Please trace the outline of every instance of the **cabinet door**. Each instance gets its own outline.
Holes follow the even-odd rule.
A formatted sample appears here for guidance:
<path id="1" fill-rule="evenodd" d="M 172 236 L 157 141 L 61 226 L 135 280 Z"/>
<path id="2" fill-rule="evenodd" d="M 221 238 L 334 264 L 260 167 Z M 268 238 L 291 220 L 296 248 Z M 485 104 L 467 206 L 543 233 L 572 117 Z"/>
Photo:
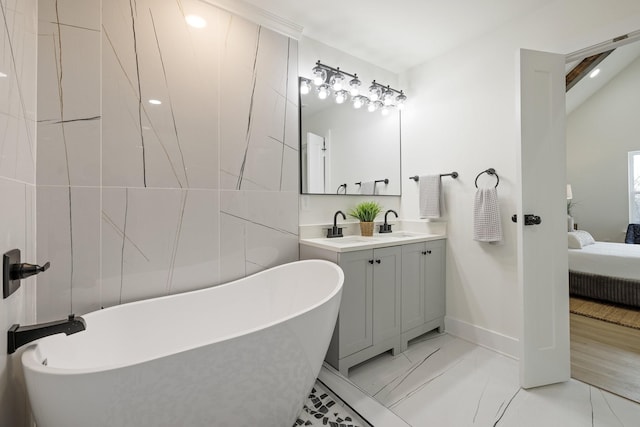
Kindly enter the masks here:
<path id="1" fill-rule="evenodd" d="M 373 268 L 374 272 L 373 277 L 373 340 L 374 344 L 391 337 L 399 335 L 401 331 L 401 250 L 399 246 L 376 249 L 373 252 L 374 261 Z"/>
<path id="2" fill-rule="evenodd" d="M 439 241 L 426 242 L 425 271 L 425 322 L 427 322 L 445 315 L 445 262 L 446 250 L 445 240 L 437 240 Z"/>
<path id="3" fill-rule="evenodd" d="M 425 266 L 426 250 L 425 243 L 421 242 L 402 246 L 402 284 L 401 288 L 402 300 L 402 332 L 405 332 L 415 327 L 421 326 L 425 321 Z"/>
<path id="4" fill-rule="evenodd" d="M 339 264 L 343 270 L 345 278 L 343 288 L 338 321 L 339 333 L 339 357 L 342 358 L 373 345 L 372 323 L 373 277 L 373 264 L 369 262 L 373 260 L 373 250 L 340 253 Z"/>

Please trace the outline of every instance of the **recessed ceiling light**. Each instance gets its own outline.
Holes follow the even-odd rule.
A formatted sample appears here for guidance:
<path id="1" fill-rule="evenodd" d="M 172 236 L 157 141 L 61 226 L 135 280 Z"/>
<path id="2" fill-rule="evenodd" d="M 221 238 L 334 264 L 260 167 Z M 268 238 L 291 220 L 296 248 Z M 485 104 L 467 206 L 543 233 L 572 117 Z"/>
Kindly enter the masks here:
<path id="1" fill-rule="evenodd" d="M 187 24 L 195 28 L 202 28 L 206 27 L 207 23 L 204 18 L 201 17 L 197 15 L 187 15 L 185 18 Z"/>
<path id="2" fill-rule="evenodd" d="M 0 72 L 0 78 L 8 77 L 6 76 L 8 75 L 2 72 Z"/>
<path id="3" fill-rule="evenodd" d="M 594 78 L 595 77 L 600 73 L 600 69 L 598 68 L 596 68 L 596 69 L 592 71 L 589 75 L 590 78 Z"/>
<path id="4" fill-rule="evenodd" d="M 159 105 L 162 104 L 162 101 L 154 99 L 150 99 L 148 102 L 151 104 L 155 105 Z"/>

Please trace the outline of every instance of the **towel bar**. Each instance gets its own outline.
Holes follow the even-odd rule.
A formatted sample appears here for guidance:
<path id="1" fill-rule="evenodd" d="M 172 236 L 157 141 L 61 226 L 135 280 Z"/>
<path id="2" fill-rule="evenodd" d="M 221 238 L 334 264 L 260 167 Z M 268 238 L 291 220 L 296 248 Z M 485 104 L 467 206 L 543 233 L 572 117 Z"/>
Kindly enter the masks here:
<path id="1" fill-rule="evenodd" d="M 458 173 L 454 171 L 454 172 L 444 174 L 440 174 L 440 177 L 449 176 L 450 176 L 454 179 L 456 179 L 459 175 Z M 413 176 L 408 178 L 412 180 L 413 180 L 417 182 L 419 181 L 419 176 L 417 175 Z"/>

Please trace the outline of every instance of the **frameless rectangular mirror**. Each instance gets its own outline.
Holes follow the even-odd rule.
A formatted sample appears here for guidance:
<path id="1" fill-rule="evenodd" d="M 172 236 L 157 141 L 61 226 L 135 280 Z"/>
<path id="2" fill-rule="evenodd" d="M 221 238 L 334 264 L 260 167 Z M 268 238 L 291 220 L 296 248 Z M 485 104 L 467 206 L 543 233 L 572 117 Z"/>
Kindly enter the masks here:
<path id="1" fill-rule="evenodd" d="M 301 194 L 391 195 L 401 196 L 401 170 L 400 166 L 401 138 L 401 112 L 392 108 L 386 116 L 380 111 L 368 112 L 365 107 L 358 109 L 354 109 L 350 101 L 338 105 L 332 97 L 321 100 L 314 91 L 300 96 L 300 118 Z"/>

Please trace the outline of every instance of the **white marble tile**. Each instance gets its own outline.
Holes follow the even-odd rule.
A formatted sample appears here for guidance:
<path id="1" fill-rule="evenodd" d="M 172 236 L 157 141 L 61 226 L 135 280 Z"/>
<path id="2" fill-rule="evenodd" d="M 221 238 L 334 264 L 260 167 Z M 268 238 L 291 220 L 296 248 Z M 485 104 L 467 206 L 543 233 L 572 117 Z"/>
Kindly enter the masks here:
<path id="1" fill-rule="evenodd" d="M 300 150 L 299 149 L 299 111 L 297 103 L 287 100 L 285 119 L 285 124 L 284 143 L 290 148 L 296 151 Z"/>
<path id="2" fill-rule="evenodd" d="M 246 221 L 239 217 L 221 211 L 220 216 L 220 279 L 222 284 L 239 278 L 244 277 L 248 274 L 246 264 Z"/>
<path id="3" fill-rule="evenodd" d="M 220 195 L 221 199 L 221 211 L 249 221 L 292 234 L 298 235 L 298 194 L 294 192 L 247 191 L 246 191 L 222 191 Z"/>
<path id="4" fill-rule="evenodd" d="M 486 349 L 447 335 L 431 336 L 424 340 L 415 342 L 404 354 L 397 357 L 381 357 L 364 363 L 353 369 L 350 378 L 357 386 L 365 390 L 375 390 L 374 384 L 394 378 L 374 397 L 410 425 L 418 427 L 435 425 L 443 427 L 484 426 L 532 427 L 541 425 L 578 427 L 597 426 L 633 426 L 640 417 L 640 405 L 583 383 L 573 380 L 563 383 L 528 390 L 520 389 L 519 384 L 518 362 Z M 408 367 L 397 361 L 403 356 L 415 361 Z"/>
<path id="5" fill-rule="evenodd" d="M 218 221 L 218 196 L 216 190 L 136 189 L 104 188 L 103 193 L 102 230 L 102 305 L 106 306 L 206 287 L 219 282 Z"/>
<path id="6" fill-rule="evenodd" d="M 100 10 L 101 0 L 38 0 L 38 15 L 41 22 L 59 22 L 65 26 L 91 29 L 97 31 L 100 29 Z"/>
<path id="7" fill-rule="evenodd" d="M 46 273 L 38 276 L 37 309 L 38 321 L 48 321 L 61 318 L 70 313 L 83 314 L 100 308 L 100 285 L 99 281 L 100 259 L 100 189 L 87 187 L 55 187 L 37 186 L 37 258 L 39 262 L 51 261 L 51 267 Z"/>
<path id="8" fill-rule="evenodd" d="M 292 192 L 297 195 L 300 189 L 299 186 L 299 162 L 300 164 L 299 152 L 297 149 L 293 149 L 285 144 L 283 154 L 282 165 L 281 186 L 280 190 L 284 192 Z"/>
<path id="9" fill-rule="evenodd" d="M 87 29 L 79 24 L 57 24 L 55 13 L 52 21 L 40 19 L 40 28 L 38 45 L 38 157 L 48 161 L 38 162 L 38 180 L 40 184 L 50 185 L 99 186 L 100 182 L 100 77 L 100 31 Z M 59 3 L 57 8 L 61 19 L 66 15 L 73 14 L 73 3 L 66 2 L 66 4 Z"/>
<path id="10" fill-rule="evenodd" d="M 127 11 L 129 3 L 115 2 L 104 5 L 103 58 L 103 121 L 104 135 L 103 152 L 104 184 L 112 186 L 140 186 L 162 188 L 218 188 L 218 140 L 218 54 L 220 10 L 211 6 L 204 8 L 192 1 L 185 3 L 184 8 L 196 7 L 209 24 L 200 31 L 187 26 L 179 3 L 172 2 L 137 1 L 135 19 Z M 162 105 L 152 105 L 147 102 L 151 99 L 162 101 Z M 129 158 L 125 163 L 121 162 L 124 153 Z"/>
<path id="11" fill-rule="evenodd" d="M 211 286 L 220 282 L 219 223 L 218 191 L 212 190 L 189 190 L 184 192 L 185 201 L 181 227 L 174 255 L 170 293 L 177 293 Z"/>

